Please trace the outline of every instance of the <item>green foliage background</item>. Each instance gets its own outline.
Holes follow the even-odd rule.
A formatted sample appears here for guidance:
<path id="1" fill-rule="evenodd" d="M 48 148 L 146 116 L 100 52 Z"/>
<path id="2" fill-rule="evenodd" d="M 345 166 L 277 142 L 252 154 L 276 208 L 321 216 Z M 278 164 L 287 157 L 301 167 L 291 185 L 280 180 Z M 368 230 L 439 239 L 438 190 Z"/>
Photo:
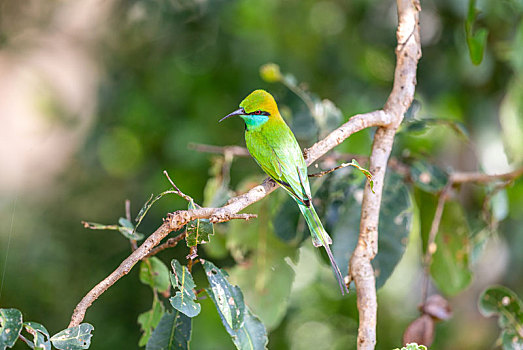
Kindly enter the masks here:
<path id="1" fill-rule="evenodd" d="M 99 40 L 86 48 L 100 66 L 104 76 L 99 85 L 95 119 L 82 145 L 50 186 L 0 196 L 0 272 L 5 269 L 0 306 L 22 309 L 25 318 L 43 323 L 53 333 L 64 328 L 78 300 L 129 255 L 129 244 L 115 231 L 85 230 L 80 220 L 113 223 L 124 214 L 124 199 L 130 198 L 134 215 L 152 193 L 158 193 L 170 187 L 161 172 L 166 169 L 179 187 L 202 205 L 213 156 L 187 149 L 188 142 L 218 145 L 243 145 L 243 127 L 239 120 L 218 124 L 217 120 L 236 108 L 241 99 L 258 87 L 273 92 L 291 121 L 303 148 L 313 143 L 318 135 L 301 121 L 310 120 L 305 104 L 281 84 L 266 84 L 259 76 L 259 67 L 274 61 L 321 97 L 333 100 L 343 113 L 343 121 L 352 115 L 380 108 L 389 94 L 393 77 L 396 18 L 394 2 L 378 0 L 332 1 L 284 1 L 268 0 L 200 1 L 137 0 L 117 2 Z M 392 155 L 409 161 L 422 159 L 443 169 L 497 171 L 500 157 L 514 165 L 523 161 L 523 25 L 521 0 L 481 1 L 475 4 L 481 11 L 474 24 L 489 31 L 482 63 L 472 64 L 465 33 L 468 4 L 465 0 L 424 1 L 421 19 L 423 56 L 419 66 L 416 98 L 421 106 L 415 118 L 460 122 L 468 131 L 468 139 L 440 123 L 422 123 L 419 130 L 405 126 L 397 137 Z M 493 198 L 493 214 L 501 221 L 494 233 L 485 233 L 480 209 L 489 187 L 465 186 L 458 199 L 470 234 L 474 278 L 470 286 L 451 300 L 455 318 L 437 325 L 435 349 L 490 349 L 499 332 L 495 320 L 482 318 L 475 305 L 482 290 L 495 281 L 523 294 L 523 181 L 519 180 Z M 260 299 L 260 311 L 268 305 L 276 309 L 269 317 L 269 349 L 347 349 L 347 343 L 355 344 L 357 317 L 354 294 L 342 299 L 337 292 L 329 269 L 307 239 L 296 259 L 296 242 L 290 246 L 271 233 L 269 251 L 275 260 L 295 259 L 296 269 L 281 265 L 281 274 L 266 273 L 276 288 L 292 291 L 288 302 Z M 432 215 L 430 189 L 411 191 L 410 200 L 415 200 L 409 244 L 399 267 L 379 293 L 378 350 L 399 347 L 404 329 L 417 315 L 421 291 L 420 258 L 421 237 L 429 232 L 423 217 Z M 88 311 L 86 320 L 95 326 L 92 349 L 136 349 L 140 335 L 137 316 L 151 307 L 151 289 L 139 283 L 138 267 L 105 293 Z M 232 238 L 226 241 L 224 225 L 201 255 L 210 256 L 219 267 L 231 270 L 236 284 L 251 283 L 235 262 L 252 249 L 241 238 L 243 234 L 260 235 L 261 220 L 228 225 Z M 193 325 L 192 349 L 228 349 L 233 346 L 210 299 L 205 299 Z M 237 158 L 232 162 L 230 187 L 237 190 L 262 179 L 260 170 L 250 158 Z M 143 233 L 153 232 L 167 212 L 187 207 L 185 200 L 169 195 L 154 205 L 139 230 Z M 39 20 L 26 17 L 24 6 L 13 2 L 6 5 L 0 17 L 19 18 L 35 28 L 44 28 L 58 3 L 47 4 Z M 357 133 L 337 148 L 341 151 L 369 155 L 372 130 Z M 1 50 L 17 50 L 19 27 L 0 26 Z M 167 263 L 174 257 L 183 262 L 189 250 L 182 244 L 158 255 Z M 264 215 L 280 198 L 269 198 L 249 210 Z M 200 266 L 194 273 L 196 285 L 206 283 Z M 455 286 L 440 286 L 443 292 L 453 295 Z M 66 123 L 58 114 L 53 123 Z M 288 284 L 295 273 L 294 287 Z"/>

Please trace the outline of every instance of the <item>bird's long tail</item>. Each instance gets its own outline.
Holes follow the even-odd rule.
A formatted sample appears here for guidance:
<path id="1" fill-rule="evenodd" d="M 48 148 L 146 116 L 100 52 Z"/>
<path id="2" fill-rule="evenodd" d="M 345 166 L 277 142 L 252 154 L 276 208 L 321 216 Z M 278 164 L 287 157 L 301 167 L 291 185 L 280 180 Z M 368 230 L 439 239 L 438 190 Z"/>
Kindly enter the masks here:
<path id="1" fill-rule="evenodd" d="M 344 280 L 338 266 L 335 261 L 332 253 L 329 246 L 333 241 L 324 228 L 313 206 L 312 205 L 309 207 L 299 204 L 300 211 L 301 211 L 308 225 L 312 237 L 313 243 L 315 247 L 323 246 L 325 249 L 329 258 L 337 280 L 339 284 L 342 294 L 348 293 L 348 290 L 344 282 Z"/>

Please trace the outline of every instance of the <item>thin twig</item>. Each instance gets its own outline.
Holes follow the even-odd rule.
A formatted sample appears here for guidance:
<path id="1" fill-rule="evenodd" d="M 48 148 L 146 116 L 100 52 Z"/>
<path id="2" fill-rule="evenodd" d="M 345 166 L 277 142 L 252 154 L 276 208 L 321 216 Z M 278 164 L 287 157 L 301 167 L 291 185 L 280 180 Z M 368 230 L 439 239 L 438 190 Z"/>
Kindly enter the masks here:
<path id="1" fill-rule="evenodd" d="M 308 174 L 308 177 L 321 177 L 335 171 L 352 165 L 351 163 L 343 163 L 340 165 L 335 167 L 328 170 L 322 171 L 318 173 L 310 174 Z"/>
<path id="2" fill-rule="evenodd" d="M 163 172 L 174 189 L 176 194 L 183 198 L 189 202 L 191 202 L 195 203 L 191 197 L 183 193 L 175 184 L 171 179 L 167 171 L 165 169 Z"/>
<path id="3" fill-rule="evenodd" d="M 167 239 L 167 241 L 152 249 L 144 258 L 148 258 L 157 254 L 165 249 L 174 247 L 181 241 L 186 237 L 187 232 L 185 231 L 181 233 L 175 237 L 174 237 Z"/>
<path id="4" fill-rule="evenodd" d="M 492 175 L 476 172 L 455 172 L 451 174 L 451 179 L 453 183 L 466 183 L 470 182 L 479 183 L 486 183 L 491 182 L 497 180 L 502 180 L 506 181 L 515 179 L 523 175 L 523 167 L 519 168 L 507 173 L 497 174 Z"/>
<path id="5" fill-rule="evenodd" d="M 429 233 L 427 243 L 425 254 L 423 259 L 424 273 L 424 282 L 422 288 L 422 304 L 426 303 L 430 278 L 430 266 L 432 262 L 432 258 L 437 248 L 435 244 L 435 240 L 438 232 L 444 208 L 445 203 L 451 190 L 453 184 L 450 178 L 446 185 L 443 189 L 439 194 L 436 208 Z"/>

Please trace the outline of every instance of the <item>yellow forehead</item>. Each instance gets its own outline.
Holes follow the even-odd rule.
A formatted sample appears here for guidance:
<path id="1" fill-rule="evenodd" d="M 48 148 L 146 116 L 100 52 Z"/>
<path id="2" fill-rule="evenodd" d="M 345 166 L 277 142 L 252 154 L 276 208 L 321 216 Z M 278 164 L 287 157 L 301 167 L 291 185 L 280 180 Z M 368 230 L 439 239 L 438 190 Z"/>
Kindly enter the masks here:
<path id="1" fill-rule="evenodd" d="M 240 103 L 240 107 L 241 107 L 248 113 L 250 113 L 257 110 L 261 110 L 270 113 L 271 115 L 277 113 L 278 111 L 276 103 L 272 95 L 264 90 L 255 90 L 250 94 Z"/>

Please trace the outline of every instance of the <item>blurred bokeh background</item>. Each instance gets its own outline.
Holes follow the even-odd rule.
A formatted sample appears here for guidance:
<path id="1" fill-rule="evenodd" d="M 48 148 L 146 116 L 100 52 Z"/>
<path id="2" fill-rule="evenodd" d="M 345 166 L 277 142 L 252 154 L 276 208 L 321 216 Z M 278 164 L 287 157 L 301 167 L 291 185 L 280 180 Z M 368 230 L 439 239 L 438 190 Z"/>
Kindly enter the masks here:
<path id="1" fill-rule="evenodd" d="M 0 306 L 22 309 L 25 319 L 43 323 L 53 333 L 66 327 L 75 305 L 87 291 L 113 270 L 130 252 L 130 244 L 115 231 L 92 231 L 82 228 L 80 220 L 114 223 L 124 214 L 124 199 L 131 199 L 133 216 L 150 196 L 170 187 L 162 173 L 165 168 L 183 191 L 202 203 L 215 156 L 189 149 L 187 144 L 243 145 L 243 126 L 239 120 L 218 124 L 218 119 L 235 109 L 243 97 L 258 87 L 272 92 L 290 117 L 308 113 L 302 101 L 281 84 L 269 84 L 260 78 L 259 67 L 273 61 L 321 97 L 330 99 L 342 110 L 344 121 L 354 114 L 381 108 L 391 89 L 395 59 L 396 10 L 394 1 L 379 0 L 325 1 L 300 0 L 130 0 L 23 1 L 3 0 L 0 5 L 0 274 Z M 466 0 L 422 1 L 421 26 L 423 57 L 419 65 L 417 93 L 419 118 L 443 119 L 461 123 L 469 132 L 466 139 L 444 125 L 435 124 L 417 132 L 401 131 L 393 149 L 395 157 L 421 155 L 446 171 L 463 170 L 497 173 L 511 170 L 523 160 L 523 4 L 522 0 L 478 1 L 478 26 L 489 30 L 483 61 L 477 66 L 471 62 L 465 38 Z M 480 293 L 489 283 L 505 284 L 521 295 L 523 287 L 523 180 L 497 194 L 493 205 L 500 221 L 473 267 L 474 278 L 467 290 L 449 300 L 455 312 L 452 320 L 438 324 L 435 349 L 491 349 L 498 334 L 496 320 L 483 318 L 475 307 Z M 307 240 L 303 245 L 288 309 L 272 320 L 269 349 L 347 349 L 355 343 L 357 326 L 355 294 L 342 300 L 330 279 L 330 271 Z M 95 326 L 92 349 L 135 349 L 140 335 L 137 316 L 151 307 L 151 289 L 139 283 L 136 269 L 111 288 L 88 310 L 86 320 Z M 403 330 L 418 314 L 421 283 L 419 221 L 414 214 L 411 238 L 400 265 L 379 293 L 378 350 L 400 346 Z M 233 346 L 208 298 L 194 323 L 192 349 L 229 349 Z M 141 232 L 152 233 L 167 212 L 186 207 L 186 202 L 175 196 L 164 198 L 153 207 L 141 226 Z M 262 172 L 250 158 L 235 158 L 230 173 L 231 189 L 245 189 L 245 179 Z M 367 130 L 350 137 L 338 150 L 363 155 L 369 154 L 373 131 Z M 224 238 L 215 237 L 203 255 L 208 254 L 222 267 L 233 267 L 234 260 L 225 247 Z M 465 210 L 481 207 L 486 191 L 473 185 L 463 187 Z M 184 244 L 158 255 L 167 262 L 174 256 L 182 260 L 188 251 Z M 311 145 L 317 137 L 302 129 L 297 134 L 303 147 Z"/>

